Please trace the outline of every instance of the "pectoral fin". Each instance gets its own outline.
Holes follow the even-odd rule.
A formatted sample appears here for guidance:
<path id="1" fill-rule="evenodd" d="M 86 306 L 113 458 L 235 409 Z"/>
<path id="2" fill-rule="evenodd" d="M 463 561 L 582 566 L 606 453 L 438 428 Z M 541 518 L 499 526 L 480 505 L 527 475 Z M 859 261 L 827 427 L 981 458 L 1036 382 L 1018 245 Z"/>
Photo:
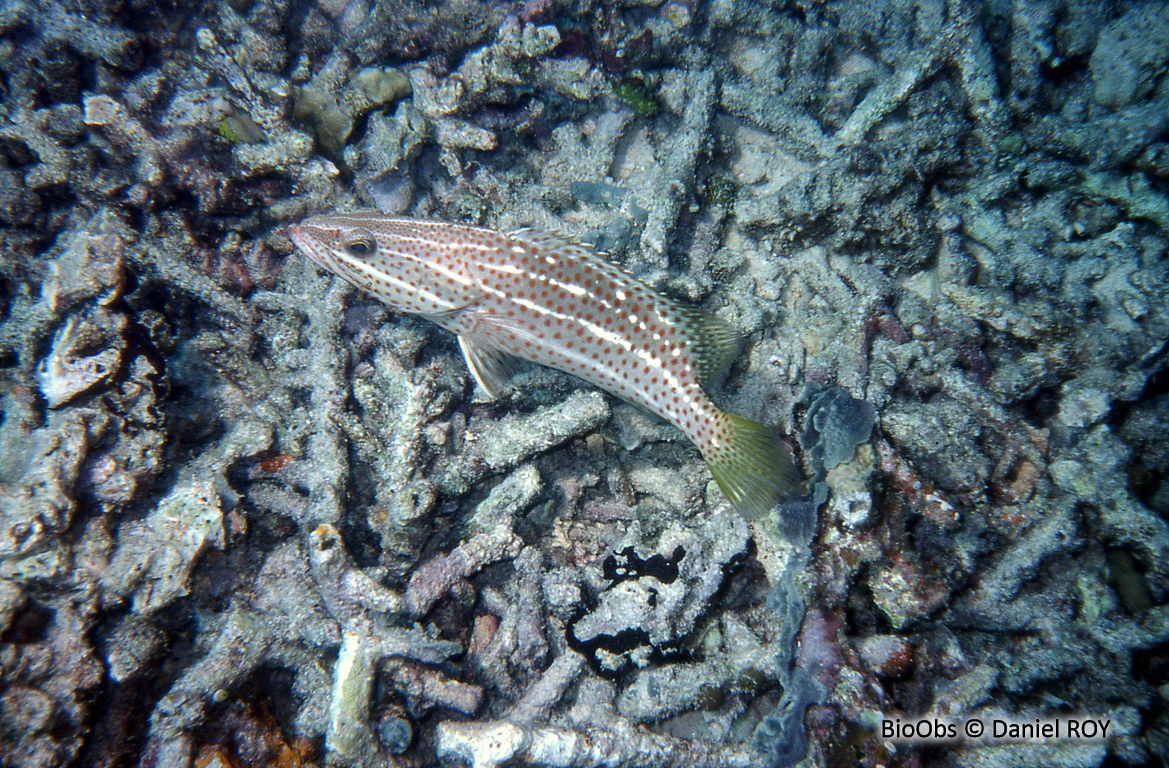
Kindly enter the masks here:
<path id="1" fill-rule="evenodd" d="M 490 397 L 497 398 L 502 394 L 510 378 L 518 369 L 518 361 L 512 356 L 499 350 L 479 344 L 459 334 L 457 338 L 468 368 L 476 381 Z"/>

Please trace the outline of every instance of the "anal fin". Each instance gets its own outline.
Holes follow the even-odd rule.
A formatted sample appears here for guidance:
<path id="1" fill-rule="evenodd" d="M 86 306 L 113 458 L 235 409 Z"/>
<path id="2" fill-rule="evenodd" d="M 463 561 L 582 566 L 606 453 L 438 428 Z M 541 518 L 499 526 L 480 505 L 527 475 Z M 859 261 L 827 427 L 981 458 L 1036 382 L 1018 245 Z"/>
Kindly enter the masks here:
<path id="1" fill-rule="evenodd" d="M 500 397 L 512 376 L 518 369 L 518 359 L 506 353 L 470 340 L 462 335 L 458 335 L 458 342 L 469 370 L 476 381 L 491 398 Z"/>

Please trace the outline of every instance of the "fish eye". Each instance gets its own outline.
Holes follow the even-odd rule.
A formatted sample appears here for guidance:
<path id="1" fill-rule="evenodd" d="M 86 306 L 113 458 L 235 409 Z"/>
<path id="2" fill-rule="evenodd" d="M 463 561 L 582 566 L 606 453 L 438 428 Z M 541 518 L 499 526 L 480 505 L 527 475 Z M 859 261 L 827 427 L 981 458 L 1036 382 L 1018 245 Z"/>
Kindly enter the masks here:
<path id="1" fill-rule="evenodd" d="M 376 241 L 372 234 L 364 230 L 358 230 L 349 237 L 343 242 L 343 246 L 346 252 L 350 255 L 359 258 L 365 258 L 370 256 L 376 251 Z"/>

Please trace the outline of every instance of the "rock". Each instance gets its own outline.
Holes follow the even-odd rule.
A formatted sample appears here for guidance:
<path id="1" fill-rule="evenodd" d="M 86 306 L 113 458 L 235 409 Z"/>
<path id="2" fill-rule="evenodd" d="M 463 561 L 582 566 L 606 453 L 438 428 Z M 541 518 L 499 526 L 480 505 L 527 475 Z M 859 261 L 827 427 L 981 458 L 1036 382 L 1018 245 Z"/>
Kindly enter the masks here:
<path id="1" fill-rule="evenodd" d="M 472 483 L 491 473 L 506 470 L 573 437 L 580 436 L 595 429 L 609 418 L 609 407 L 604 395 L 596 391 L 581 390 L 573 393 L 560 404 L 544 408 L 530 414 L 511 415 L 495 421 L 487 421 L 470 430 L 466 436 L 470 446 L 438 480 L 439 487 L 445 492 L 458 494 L 465 493 Z"/>
<path id="2" fill-rule="evenodd" d="M 586 657 L 600 675 L 611 677 L 630 670 L 685 657 L 684 644 L 728 576 L 747 556 L 749 533 L 746 522 L 733 511 L 726 511 L 694 526 L 675 525 L 665 531 L 651 549 L 627 545 L 604 560 L 602 572 L 611 585 L 600 594 L 595 608 L 577 617 L 568 630 L 568 644 Z"/>
<path id="3" fill-rule="evenodd" d="M 166 638 L 164 634 L 148 620 L 134 615 L 128 615 L 121 620 L 107 639 L 105 656 L 111 678 L 118 682 L 124 682 L 142 674 L 146 667 L 154 663 L 160 657 Z"/>
<path id="4" fill-rule="evenodd" d="M 475 509 L 467 524 L 469 533 L 481 533 L 494 529 L 504 517 L 517 517 L 528 508 L 539 494 L 543 491 L 544 485 L 538 469 L 530 463 L 521 466 L 491 489 L 487 497 Z"/>
<path id="5" fill-rule="evenodd" d="M 910 668 L 913 658 L 913 646 L 904 638 L 894 635 L 874 635 L 860 639 L 856 645 L 862 660 L 874 673 L 883 678 L 894 679 L 903 676 Z"/>
<path id="6" fill-rule="evenodd" d="M 354 82 L 371 105 L 379 106 L 392 103 L 410 94 L 412 89 L 409 78 L 398 69 L 390 68 L 367 67 L 354 74 Z"/>
<path id="7" fill-rule="evenodd" d="M 1169 56 L 1169 4 L 1162 2 L 1149 2 L 1133 8 L 1107 25 L 1100 34 L 1089 63 L 1094 86 L 1094 96 L 1098 103 L 1117 109 L 1131 105 L 1149 96 L 1160 83 L 1165 71 L 1164 62 Z"/>
<path id="8" fill-rule="evenodd" d="M 193 479 L 171 491 L 144 520 L 125 523 L 119 529 L 117 549 L 103 578 L 106 588 L 125 597 L 132 597 L 133 611 L 151 615 L 189 592 L 191 575 L 199 557 L 207 548 L 224 549 L 223 512 L 214 485 Z"/>
<path id="9" fill-rule="evenodd" d="M 900 559 L 871 572 L 867 581 L 875 603 L 885 614 L 895 629 L 903 629 L 915 621 L 928 616 L 943 606 L 950 597 L 950 592 L 945 584 L 931 578 L 918 564 L 906 559 Z"/>
<path id="10" fill-rule="evenodd" d="M 1102 388 L 1072 382 L 1064 386 L 1064 394 L 1060 401 L 1059 418 L 1066 426 L 1081 428 L 1089 427 L 1097 423 L 1110 412 L 1112 404 L 1111 395 Z"/>
<path id="11" fill-rule="evenodd" d="M 6 632 L 17 612 L 22 608 L 25 602 L 25 593 L 17 584 L 7 579 L 0 578 L 0 636 Z"/>

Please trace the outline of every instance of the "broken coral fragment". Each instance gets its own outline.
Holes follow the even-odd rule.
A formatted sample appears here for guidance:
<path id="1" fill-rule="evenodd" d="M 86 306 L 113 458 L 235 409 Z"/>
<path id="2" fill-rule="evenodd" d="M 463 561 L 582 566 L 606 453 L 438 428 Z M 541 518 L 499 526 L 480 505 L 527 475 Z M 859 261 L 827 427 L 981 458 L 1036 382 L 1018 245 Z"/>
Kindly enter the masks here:
<path id="1" fill-rule="evenodd" d="M 599 595 L 592 610 L 581 609 L 569 625 L 567 637 L 570 646 L 585 656 L 598 674 L 612 678 L 629 670 L 689 658 L 686 642 L 731 573 L 747 558 L 750 547 L 750 532 L 744 519 L 726 510 L 700 524 L 667 528 L 652 548 L 653 554 L 639 555 L 635 546 L 626 547 L 602 563 L 603 575 L 611 584 Z"/>
<path id="2" fill-rule="evenodd" d="M 132 597 L 133 611 L 150 615 L 190 592 L 192 573 L 201 554 L 208 548 L 223 549 L 225 545 L 224 513 L 213 483 L 191 479 L 172 490 L 145 519 L 124 523 L 120 528 L 118 538 L 119 545 L 104 576 L 105 587 L 125 597 Z"/>
<path id="3" fill-rule="evenodd" d="M 127 324 L 126 316 L 101 310 L 91 313 L 73 315 L 57 330 L 49 353 L 36 368 L 36 376 L 39 387 L 50 408 L 59 408 L 83 394 L 110 384 L 122 367 L 125 344 L 123 337 Z"/>

